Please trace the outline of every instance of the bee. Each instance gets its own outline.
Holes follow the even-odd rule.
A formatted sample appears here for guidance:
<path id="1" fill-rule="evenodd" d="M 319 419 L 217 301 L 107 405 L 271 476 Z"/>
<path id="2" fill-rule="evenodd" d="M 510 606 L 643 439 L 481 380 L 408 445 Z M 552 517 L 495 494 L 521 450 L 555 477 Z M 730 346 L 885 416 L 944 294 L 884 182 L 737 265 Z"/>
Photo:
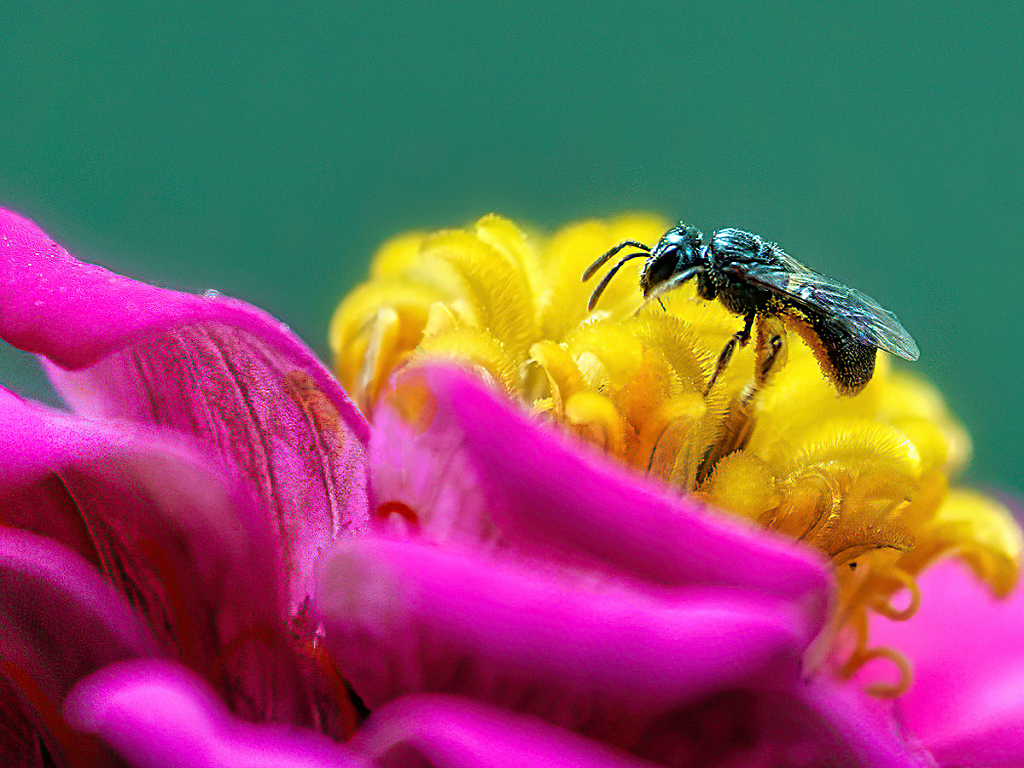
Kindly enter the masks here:
<path id="1" fill-rule="evenodd" d="M 592 311 L 615 273 L 628 261 L 635 258 L 647 258 L 640 276 L 640 288 L 646 300 L 655 299 L 695 278 L 697 293 L 703 300 L 719 299 L 728 310 L 744 318 L 744 327 L 731 338 L 722 351 L 706 392 L 710 390 L 735 351 L 749 343 L 754 320 L 759 316 L 776 316 L 801 336 L 811 348 L 822 369 L 841 395 L 855 395 L 871 380 L 878 348 L 912 362 L 920 357 L 916 343 L 892 313 L 867 296 L 805 266 L 772 243 L 766 242 L 755 234 L 731 228 L 718 230 L 705 245 L 701 231 L 682 223 L 668 231 L 652 248 L 634 240 L 623 241 L 595 261 L 581 277 L 585 283 L 608 261 L 626 247 L 638 250 L 622 257 L 602 279 L 591 296 L 587 308 Z M 781 347 L 782 339 L 775 335 L 770 341 L 772 349 L 760 374 L 763 379 Z"/>

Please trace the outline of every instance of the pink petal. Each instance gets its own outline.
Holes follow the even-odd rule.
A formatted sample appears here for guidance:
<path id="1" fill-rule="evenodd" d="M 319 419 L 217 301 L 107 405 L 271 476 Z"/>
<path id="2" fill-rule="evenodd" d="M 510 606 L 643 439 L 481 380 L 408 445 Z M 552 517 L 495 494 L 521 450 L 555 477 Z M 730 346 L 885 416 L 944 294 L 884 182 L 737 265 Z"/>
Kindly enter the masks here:
<path id="1" fill-rule="evenodd" d="M 254 719 L 313 723 L 326 685 L 295 648 L 269 520 L 244 484 L 223 474 L 213 462 L 165 433 L 125 423 L 99 422 L 52 411 L 0 390 L 0 498 L 10 523 L 59 538 L 69 532 L 68 546 L 85 548 L 80 553 L 98 566 L 147 617 L 159 637 L 163 652 L 210 676 L 239 713 Z M 86 549 L 78 528 L 89 531 Z M 324 728 L 341 727 L 330 718 Z M 49 492 L 56 485 L 63 493 Z"/>
<path id="2" fill-rule="evenodd" d="M 383 766 L 429 766 L 433 768 L 466 768 L 528 765 L 575 766 L 697 766 L 704 768 L 791 766 L 843 766 L 847 768 L 921 768 L 932 765 L 924 752 L 911 752 L 900 739 L 882 738 L 869 746 L 861 734 L 835 733 L 796 697 L 765 691 L 747 700 L 754 720 L 745 722 L 733 712 L 715 711 L 716 703 L 681 711 L 663 724 L 673 732 L 661 735 L 676 741 L 676 750 L 648 756 L 654 764 L 533 718 L 457 697 L 440 695 L 409 695 L 376 710 L 353 741 L 351 746 Z M 743 704 L 742 699 L 721 698 L 722 704 Z M 650 752 L 650 743 L 641 749 Z"/>
<path id="3" fill-rule="evenodd" d="M 935 764 L 931 756 L 912 735 L 904 732 L 892 716 L 891 703 L 868 695 L 858 685 L 836 679 L 827 674 L 820 674 L 795 689 L 797 698 L 807 709 L 802 718 L 803 723 L 812 724 L 819 731 L 821 743 L 832 743 L 833 749 L 830 755 L 834 762 L 826 764 L 868 766 L 872 768 L 934 768 Z"/>
<path id="4" fill-rule="evenodd" d="M 115 660 L 157 654 L 157 643 L 126 600 L 87 563 L 70 550 L 51 540 L 12 528 L 2 527 L 0 533 L 0 618 L 4 630 L 0 635 L 3 659 L 32 672 L 34 680 L 46 690 L 64 694 L 81 677 Z"/>
<path id="5" fill-rule="evenodd" d="M 931 568 L 919 580 L 922 597 L 921 610 L 909 621 L 896 623 L 878 617 L 871 625 L 872 644 L 894 647 L 909 656 L 915 673 L 912 689 L 898 701 L 898 710 L 909 731 L 916 735 L 942 764 L 1024 766 L 1024 591 L 1020 587 L 1005 601 L 997 601 L 960 563 L 952 561 Z"/>
<path id="6" fill-rule="evenodd" d="M 108 453 L 116 452 L 132 440 L 129 432 L 71 418 L 26 400 L 0 387 L 0 506 L 5 524 L 48 536 L 64 544 L 98 567 L 101 562 L 92 535 L 78 505 L 58 471 L 72 465 L 84 466 L 101 462 Z"/>
<path id="7" fill-rule="evenodd" d="M 345 747 L 318 733 L 279 725 L 253 725 L 234 718 L 201 679 L 182 667 L 161 661 L 138 661 L 112 665 L 81 682 L 65 702 L 65 716 L 73 727 L 98 735 L 135 768 L 319 768 L 369 767 L 368 763 Z"/>
<path id="8" fill-rule="evenodd" d="M 421 534 L 433 540 L 462 539 L 517 551 L 525 558 L 541 558 L 621 574 L 665 585 L 696 584 L 733 585 L 815 603 L 823 621 L 832 577 L 822 558 L 806 547 L 750 527 L 688 501 L 599 456 L 576 441 L 530 417 L 468 373 L 445 366 L 411 373 L 424 378 L 437 403 L 430 427 L 412 427 L 386 402 L 377 408 L 371 448 L 373 508 L 383 512 L 398 502 L 418 514 Z"/>
<path id="9" fill-rule="evenodd" d="M 18 348 L 48 357 L 51 379 L 71 405 L 81 413 L 162 425 L 197 438 L 207 449 L 254 480 L 278 530 L 290 570 L 292 602 L 297 607 L 309 592 L 314 563 L 321 550 L 342 532 L 361 529 L 366 519 L 365 445 L 370 434 L 365 420 L 311 352 L 282 324 L 257 309 L 234 299 L 196 296 L 152 287 L 77 261 L 32 223 L 6 210 L 0 215 L 0 336 Z"/>
<path id="10" fill-rule="evenodd" d="M 371 709 L 409 692 L 456 692 L 541 716 L 558 724 L 607 735 L 615 742 L 633 739 L 665 712 L 719 690 L 748 686 L 767 688 L 792 685 L 799 678 L 802 656 L 818 626 L 799 606 L 771 594 L 720 587 L 693 587 L 637 590 L 628 582 L 595 579 L 505 561 L 478 558 L 456 549 L 443 549 L 423 543 L 389 541 L 370 537 L 341 544 L 327 563 L 318 602 L 325 625 L 325 645 L 339 661 L 346 676 Z"/>
<path id="11" fill-rule="evenodd" d="M 516 714 L 473 701 L 447 696 L 413 695 L 398 700 L 376 711 L 351 744 L 354 749 L 368 756 L 381 768 L 520 768 L 524 766 L 549 766 L 553 768 L 642 768 L 654 765 L 614 750 L 600 742 L 585 738 L 535 718 Z"/>
<path id="12" fill-rule="evenodd" d="M 0 704 L 4 734 L 0 742 L 0 757 L 7 758 L 6 766 L 36 764 L 36 737 L 57 760 L 62 753 L 81 754 L 89 748 L 69 732 L 57 713 L 62 699 L 79 679 L 114 661 L 157 654 L 157 644 L 128 602 L 86 562 L 59 543 L 16 529 L 0 527 Z"/>

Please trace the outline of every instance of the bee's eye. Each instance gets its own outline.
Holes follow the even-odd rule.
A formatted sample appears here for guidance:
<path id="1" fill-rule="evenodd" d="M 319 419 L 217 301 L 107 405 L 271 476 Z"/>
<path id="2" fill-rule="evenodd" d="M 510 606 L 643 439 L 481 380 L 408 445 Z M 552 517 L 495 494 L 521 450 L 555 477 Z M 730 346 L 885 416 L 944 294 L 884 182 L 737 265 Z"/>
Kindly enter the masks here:
<path id="1" fill-rule="evenodd" d="M 641 280 L 641 286 L 645 294 L 655 287 L 659 286 L 672 277 L 676 270 L 678 260 L 675 252 L 671 251 L 665 254 L 647 262 Z"/>

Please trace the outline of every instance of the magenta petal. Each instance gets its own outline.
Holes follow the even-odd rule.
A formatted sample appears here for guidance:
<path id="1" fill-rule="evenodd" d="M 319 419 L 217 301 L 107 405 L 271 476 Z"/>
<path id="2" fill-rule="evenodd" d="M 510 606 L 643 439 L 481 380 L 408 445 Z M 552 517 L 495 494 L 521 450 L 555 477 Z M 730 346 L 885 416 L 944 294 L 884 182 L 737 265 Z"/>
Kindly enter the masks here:
<path id="1" fill-rule="evenodd" d="M 8 343 L 49 358 L 51 379 L 71 405 L 81 413 L 162 425 L 195 437 L 211 451 L 255 481 L 278 530 L 291 572 L 293 605 L 308 595 L 313 565 L 322 548 L 343 531 L 360 529 L 366 518 L 365 445 L 370 434 L 365 420 L 315 357 L 284 325 L 249 305 L 227 298 L 203 297 L 159 289 L 75 260 L 32 223 L 8 211 L 0 211 L 0 334 Z"/>
<path id="2" fill-rule="evenodd" d="M 843 766 L 847 768 L 935 768 L 923 751 L 910 749 L 886 722 L 865 710 L 832 719 L 821 720 L 821 691 L 802 691 L 795 695 L 766 692 L 746 697 L 720 698 L 725 710 L 714 703 L 680 711 L 663 721 L 662 746 L 674 740 L 676 748 L 647 756 L 648 762 L 533 718 L 453 696 L 420 694 L 403 697 L 376 710 L 353 741 L 351 746 L 383 768 L 413 766 L 427 768 L 494 768 L 523 765 L 580 766 L 642 766 L 665 765 L 710 768 L 776 766 Z M 749 719 L 744 724 L 743 704 L 749 705 Z M 650 752 L 653 744 L 638 745 L 641 752 Z M 850 728 L 859 732 L 839 732 L 836 728 Z M 839 696 L 831 705 L 846 704 Z"/>
<path id="3" fill-rule="evenodd" d="M 464 535 L 521 551 L 524 556 L 582 563 L 597 570 L 618 572 L 664 585 L 697 584 L 733 585 L 816 602 L 823 619 L 832 576 L 821 557 L 807 548 L 740 523 L 678 497 L 613 464 L 557 431 L 538 423 L 471 375 L 451 367 L 421 369 L 411 375 L 424 376 L 438 406 L 428 429 L 419 435 L 386 403 L 375 412 L 375 431 L 371 446 L 374 509 L 397 500 L 419 513 L 423 535 L 433 539 Z"/>
<path id="4" fill-rule="evenodd" d="M 72 692 L 65 704 L 65 716 L 72 727 L 97 735 L 116 750 L 130 765 L 139 768 L 320 768 L 370 767 L 368 763 L 345 747 L 315 732 L 278 725 L 254 725 L 236 719 L 201 679 L 183 667 L 160 661 L 137 661 L 112 665 L 81 682 Z"/>
<path id="5" fill-rule="evenodd" d="M 525 766 L 550 766 L 554 768 L 644 768 L 653 764 L 616 751 L 601 743 L 548 724 L 536 718 L 517 714 L 476 702 L 451 696 L 412 695 L 398 700 L 377 710 L 352 742 L 352 748 L 369 757 L 379 768 L 521 768 Z"/>
<path id="6" fill-rule="evenodd" d="M 88 531 L 88 550 L 81 553 L 101 568 L 150 621 L 165 653 L 207 673 L 238 713 L 256 720 L 314 722 L 325 685 L 314 675 L 307 660 L 296 652 L 270 522 L 246 485 L 224 474 L 216 464 L 165 433 L 124 423 L 102 422 L 75 417 L 35 405 L 0 390 L 0 500 L 10 523 L 55 537 L 71 531 L 69 546 L 83 546 L 75 522 Z M 322 727 L 333 730 L 339 725 L 329 718 Z M 56 484 L 64 493 L 47 492 Z"/>
<path id="7" fill-rule="evenodd" d="M 74 417 L 24 400 L 0 390 L 0 499 L 30 497 L 52 478 L 57 478 L 66 492 L 62 496 L 36 495 L 34 509 L 18 508 L 17 526 L 54 535 L 60 530 L 47 530 L 51 519 L 78 517 L 89 531 L 94 561 L 103 564 L 111 578 L 145 610 L 157 626 L 169 625 L 174 636 L 180 635 L 171 601 L 190 609 L 189 628 L 195 642 L 202 644 L 195 633 L 208 624 L 203 614 L 222 612 L 210 621 L 209 632 L 237 632 L 239 627 L 281 622 L 286 616 L 269 524 L 245 487 L 178 440 L 137 427 Z M 253 589 L 261 595 L 260 601 L 237 601 L 234 597 Z M 219 647 L 224 637 L 215 637 L 208 644 Z M 185 590 L 179 595 L 168 594 L 171 589 Z M 175 585 L 162 584 L 171 576 Z"/>
<path id="8" fill-rule="evenodd" d="M 51 540 L 11 528 L 0 528 L 0 724 L 0 758 L 5 766 L 53 765 L 40 755 L 40 746 L 57 760 L 89 754 L 89 746 L 69 731 L 57 713 L 64 696 L 79 679 L 114 661 L 157 654 L 157 644 L 128 602 L 86 562 L 69 549 Z"/>
<path id="9" fill-rule="evenodd" d="M 659 714 L 709 693 L 737 686 L 786 687 L 798 679 L 803 653 L 818 627 L 798 606 L 768 594 L 718 587 L 697 587 L 635 590 L 629 582 L 598 581 L 539 567 L 473 557 L 460 550 L 367 537 L 340 545 L 326 565 L 317 603 L 325 625 L 325 644 L 345 670 L 346 677 L 371 708 L 411 692 L 457 692 L 543 717 L 562 725 L 635 735 Z"/>
<path id="10" fill-rule="evenodd" d="M 59 473 L 64 468 L 101 463 L 109 453 L 118 451 L 133 439 L 126 431 L 67 416 L 26 400 L 0 386 L 0 507 L 3 523 L 50 537 L 71 548 L 98 567 L 100 559 L 91 533 L 78 505 Z"/>
<path id="11" fill-rule="evenodd" d="M 934 768 L 935 764 L 931 756 L 912 735 L 901 731 L 891 712 L 891 702 L 877 699 L 865 693 L 856 685 L 821 674 L 795 689 L 799 699 L 807 708 L 806 722 L 813 722 L 822 735 L 822 742 L 831 741 L 836 754 L 847 755 L 846 763 L 838 760 L 833 764 L 863 766 L 873 768 Z"/>
<path id="12" fill-rule="evenodd" d="M 952 561 L 933 567 L 919 578 L 922 599 L 920 611 L 908 622 L 894 622 L 878 618 L 871 625 L 872 644 L 895 647 L 911 659 L 914 678 L 910 691 L 899 699 L 897 709 L 910 732 L 918 737 L 941 764 L 1024 766 L 1024 591 L 1019 587 L 1006 601 L 997 601 L 962 564 Z"/>
<path id="13" fill-rule="evenodd" d="M 43 691 L 63 696 L 78 679 L 113 661 L 157 654 L 157 644 L 145 625 L 124 598 L 87 563 L 70 550 L 51 540 L 12 528 L 0 527 L 0 655 L 6 664 L 12 664 L 27 672 Z"/>

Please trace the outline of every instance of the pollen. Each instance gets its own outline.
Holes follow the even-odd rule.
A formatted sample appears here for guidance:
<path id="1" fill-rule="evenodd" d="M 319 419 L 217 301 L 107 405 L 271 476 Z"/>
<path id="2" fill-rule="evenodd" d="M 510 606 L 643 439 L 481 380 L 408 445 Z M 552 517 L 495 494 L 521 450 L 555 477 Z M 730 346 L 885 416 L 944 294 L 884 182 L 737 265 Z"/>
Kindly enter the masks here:
<path id="1" fill-rule="evenodd" d="M 456 361 L 580 440 L 682 494 L 818 549 L 833 564 L 840 594 L 833 621 L 834 646 L 845 648 L 844 674 L 852 674 L 869 659 L 886 658 L 896 667 L 897 682 L 872 689 L 877 695 L 897 695 L 910 683 L 910 669 L 898 650 L 871 647 L 867 626 L 870 613 L 908 621 L 926 596 L 918 593 L 916 576 L 940 558 L 959 557 L 999 597 L 1007 594 L 1017 582 L 1022 550 L 1021 531 L 1007 509 L 992 498 L 950 485 L 970 458 L 970 439 L 931 385 L 894 367 L 881 351 L 872 380 L 855 396 L 841 396 L 823 373 L 813 339 L 778 317 L 759 317 L 756 334 L 715 377 L 718 355 L 744 322 L 716 301 L 703 301 L 689 284 L 645 302 L 638 287 L 644 259 L 629 261 L 610 282 L 594 312 L 586 308 L 596 280 L 583 284 L 581 276 L 594 259 L 622 240 L 656 243 L 670 225 L 657 216 L 637 214 L 572 224 L 548 237 L 525 231 L 501 217 L 489 214 L 468 229 L 404 234 L 384 244 L 373 259 L 370 278 L 339 305 L 330 324 L 330 341 L 340 382 L 372 420 L 373 407 L 397 369 L 438 360 Z"/>

